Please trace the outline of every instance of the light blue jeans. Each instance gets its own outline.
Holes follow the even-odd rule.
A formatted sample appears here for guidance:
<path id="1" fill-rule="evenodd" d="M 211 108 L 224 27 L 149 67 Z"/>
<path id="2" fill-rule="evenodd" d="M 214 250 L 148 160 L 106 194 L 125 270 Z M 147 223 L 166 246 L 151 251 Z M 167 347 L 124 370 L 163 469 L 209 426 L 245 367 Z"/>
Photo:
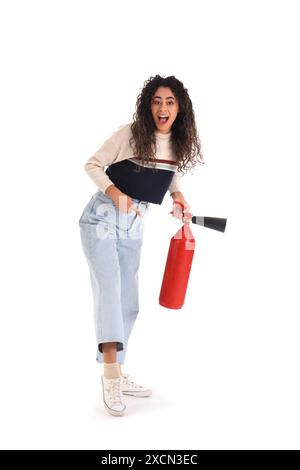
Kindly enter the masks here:
<path id="1" fill-rule="evenodd" d="M 127 213 L 117 209 L 109 196 L 98 190 L 92 197 L 84 209 L 79 221 L 81 240 L 84 253 L 88 264 L 92 289 L 94 309 L 94 318 L 96 338 L 96 362 L 103 363 L 102 343 L 111 342 L 117 342 L 117 362 L 124 364 L 128 340 L 139 311 L 139 297 L 138 274 L 143 237 L 145 217 L 151 203 L 132 198 L 134 205 L 140 209 L 141 217 L 133 210 Z"/>

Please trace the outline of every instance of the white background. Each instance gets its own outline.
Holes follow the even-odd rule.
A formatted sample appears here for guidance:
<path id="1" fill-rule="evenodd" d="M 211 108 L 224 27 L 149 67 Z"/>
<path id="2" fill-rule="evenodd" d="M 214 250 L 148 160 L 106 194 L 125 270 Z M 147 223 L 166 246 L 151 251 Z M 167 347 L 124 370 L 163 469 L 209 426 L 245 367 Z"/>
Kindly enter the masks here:
<path id="1" fill-rule="evenodd" d="M 1 307 L 0 353 L 1 361 L 1 448 L 13 449 L 299 449 L 300 390 L 299 371 L 299 146 L 299 18 L 297 1 L 115 1 L 4 1 L 0 2 L 1 85 Z M 97 188 L 84 171 L 83 164 L 121 124 L 131 122 L 136 100 L 145 80 L 154 75 L 175 75 L 186 86 L 192 100 L 206 164 L 184 177 L 183 190 L 194 214 L 228 218 L 225 234 L 193 225 L 196 248 L 184 309 L 166 310 L 157 303 L 170 238 L 181 225 L 167 213 L 171 208 L 168 194 L 161 206 L 151 205 L 145 233 L 140 272 L 140 313 L 132 333 L 124 371 L 154 390 L 151 399 L 127 399 L 127 415 L 117 419 L 107 414 L 101 401 L 100 377 L 103 367 L 96 363 L 91 290 L 88 269 L 81 246 L 78 221 L 83 209 Z"/>

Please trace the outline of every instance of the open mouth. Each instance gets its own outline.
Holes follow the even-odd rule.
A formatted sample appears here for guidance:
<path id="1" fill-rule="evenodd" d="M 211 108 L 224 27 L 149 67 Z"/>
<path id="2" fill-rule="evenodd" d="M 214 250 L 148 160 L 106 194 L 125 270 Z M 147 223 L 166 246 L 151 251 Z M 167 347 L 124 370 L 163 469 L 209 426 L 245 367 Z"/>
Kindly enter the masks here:
<path id="1" fill-rule="evenodd" d="M 159 122 L 162 123 L 162 124 L 167 122 L 169 118 L 170 117 L 162 117 L 158 116 Z"/>

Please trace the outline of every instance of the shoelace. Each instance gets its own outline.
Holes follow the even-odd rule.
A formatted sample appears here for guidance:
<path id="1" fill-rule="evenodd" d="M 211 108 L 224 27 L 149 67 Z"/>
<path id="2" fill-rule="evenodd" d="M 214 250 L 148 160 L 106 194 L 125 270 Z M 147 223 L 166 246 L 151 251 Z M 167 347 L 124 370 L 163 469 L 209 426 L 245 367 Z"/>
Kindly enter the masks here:
<path id="1" fill-rule="evenodd" d="M 144 388 L 140 385 L 135 384 L 132 380 L 129 379 L 129 374 L 123 374 L 123 384 L 126 386 L 137 389 L 138 388 Z"/>
<path id="2" fill-rule="evenodd" d="M 123 404 L 122 401 L 121 384 L 121 380 L 117 379 L 110 379 L 107 389 L 109 393 L 109 400 L 111 404 Z"/>

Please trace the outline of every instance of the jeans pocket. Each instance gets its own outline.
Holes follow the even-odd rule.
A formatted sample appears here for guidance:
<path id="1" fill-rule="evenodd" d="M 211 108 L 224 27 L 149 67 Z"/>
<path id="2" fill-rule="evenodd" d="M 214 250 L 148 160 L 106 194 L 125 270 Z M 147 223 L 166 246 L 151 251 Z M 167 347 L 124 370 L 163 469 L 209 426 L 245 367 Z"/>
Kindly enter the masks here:
<path id="1" fill-rule="evenodd" d="M 140 218 L 140 217 L 137 213 L 136 211 L 132 220 L 131 220 L 129 225 L 127 229 L 129 232 L 133 231 L 136 225 L 138 218 Z"/>
<path id="2" fill-rule="evenodd" d="M 79 220 L 78 223 L 79 226 L 84 223 L 87 223 L 87 219 L 88 213 L 93 202 L 95 196 L 94 194 L 84 208 Z"/>

